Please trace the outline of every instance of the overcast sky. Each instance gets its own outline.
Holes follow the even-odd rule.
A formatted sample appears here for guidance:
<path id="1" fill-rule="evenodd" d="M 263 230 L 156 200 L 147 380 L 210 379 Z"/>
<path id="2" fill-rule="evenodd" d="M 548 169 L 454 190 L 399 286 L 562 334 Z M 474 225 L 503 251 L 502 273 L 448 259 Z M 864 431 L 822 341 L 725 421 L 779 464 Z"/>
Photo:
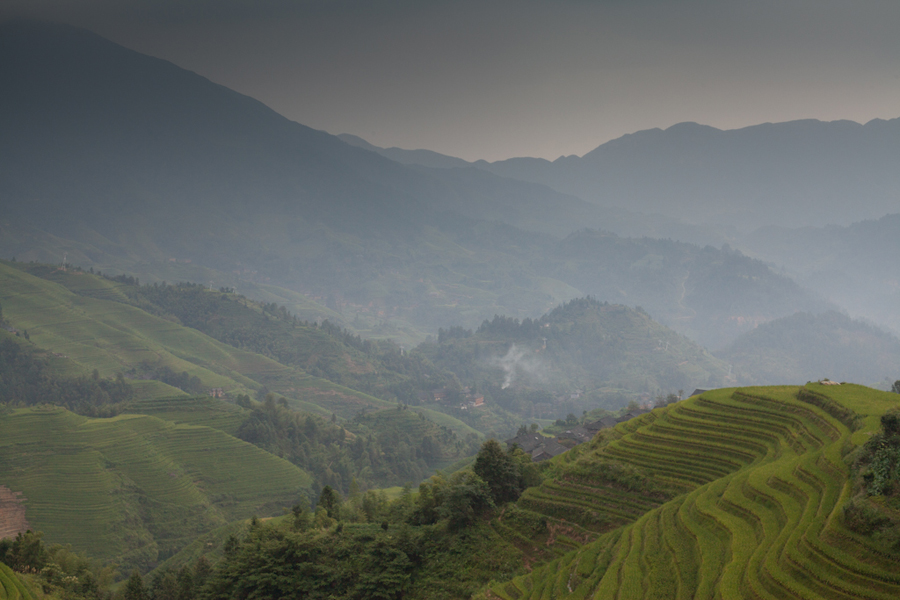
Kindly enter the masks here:
<path id="1" fill-rule="evenodd" d="M 0 15 L 23 14 L 81 25 L 128 47 L 170 61 L 258 99 L 290 119 L 333 133 L 354 133 L 381 147 L 426 148 L 472 160 L 530 156 L 550 157 L 586 153 L 607 140 L 638 130 L 690 121 L 726 128 L 803 118 L 867 120 L 900 117 L 900 2 L 893 0 L 534 0 L 255 0 L 4 0 Z"/>

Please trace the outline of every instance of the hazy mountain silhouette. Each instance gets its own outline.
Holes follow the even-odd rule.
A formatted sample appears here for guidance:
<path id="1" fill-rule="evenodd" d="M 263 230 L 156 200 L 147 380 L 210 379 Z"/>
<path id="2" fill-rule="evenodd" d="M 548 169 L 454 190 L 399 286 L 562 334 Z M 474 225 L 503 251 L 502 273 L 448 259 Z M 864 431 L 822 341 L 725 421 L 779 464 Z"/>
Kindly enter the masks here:
<path id="1" fill-rule="evenodd" d="M 395 147 L 382 149 L 355 135 L 341 134 L 339 138 L 351 145 L 371 151 L 402 164 L 426 169 L 429 174 L 446 182 L 467 183 L 466 188 L 471 191 L 493 190 L 491 197 L 497 199 L 507 198 L 507 202 L 485 205 L 483 200 L 479 199 L 480 209 L 468 214 L 482 218 L 496 219 L 532 230 L 539 223 L 543 223 L 544 230 L 559 231 L 581 227 L 595 227 L 621 235 L 635 237 L 649 236 L 703 244 L 721 245 L 727 238 L 719 228 L 689 223 L 678 217 L 637 212 L 616 206 L 601 206 L 595 203 L 587 203 L 568 194 L 561 194 L 544 185 L 531 181 L 527 165 L 547 163 L 539 159 L 520 159 L 526 167 L 524 173 L 511 172 L 508 176 L 498 177 L 491 164 L 481 161 L 471 163 L 462 159 L 427 150 L 408 150 Z M 533 214 L 533 224 L 526 220 L 515 220 L 527 210 Z M 510 206 L 508 201 L 513 198 L 517 204 Z M 498 178 L 494 180 L 487 176 L 488 172 Z M 526 187 L 530 182 L 537 187 Z"/>
<path id="2" fill-rule="evenodd" d="M 282 117 L 262 104 L 165 61 L 144 56 L 77 28 L 26 22 L 0 24 L 0 200 L 0 251 L 27 259 L 60 260 L 62 251 L 83 266 L 128 272 L 149 279 L 212 281 L 218 286 L 272 285 L 317 296 L 335 310 L 346 309 L 379 321 L 393 319 L 428 330 L 459 323 L 470 327 L 497 313 L 520 317 L 540 315 L 559 303 L 590 292 L 605 300 L 641 305 L 675 327 L 717 348 L 758 322 L 804 310 L 820 310 L 823 304 L 761 263 L 709 247 L 675 246 L 619 238 L 585 230 L 618 221 L 646 229 L 648 223 L 621 209 L 604 209 L 538 184 L 514 181 L 472 167 L 447 169 L 407 166 Z M 266 287 L 265 294 L 289 295 Z"/>
<path id="3" fill-rule="evenodd" d="M 395 147 L 383 148 L 376 146 L 357 136 L 349 134 L 341 134 L 336 137 L 349 144 L 372 151 L 402 164 L 411 165 L 417 165 L 436 168 L 470 168 L 472 164 L 462 159 L 423 149 L 413 150 L 407 150 Z"/>
<path id="4" fill-rule="evenodd" d="M 784 268 L 806 286 L 817 291 L 834 302 L 851 310 L 854 316 L 862 316 L 900 333 L 900 316 L 897 309 L 900 301 L 900 214 L 890 214 L 876 220 L 861 221 L 846 227 L 839 226 L 791 228 L 773 226 L 759 229 L 741 240 L 740 247 L 749 254 Z"/>
<path id="5" fill-rule="evenodd" d="M 732 226 L 748 231 L 758 226 L 776 224 L 789 226 L 843 224 L 896 211 L 900 183 L 900 119 L 871 121 L 864 125 L 848 121 L 825 122 L 810 120 L 763 124 L 736 130 L 724 131 L 694 123 L 682 123 L 669 128 L 642 131 L 607 142 L 582 157 L 562 157 L 553 162 L 531 158 L 517 158 L 491 163 L 478 161 L 478 167 L 506 177 L 544 184 L 559 191 L 601 204 L 678 217 L 690 222 Z"/>
<path id="6" fill-rule="evenodd" d="M 900 339 L 876 327 L 831 311 L 818 315 L 799 313 L 766 323 L 741 336 L 715 355 L 733 364 L 738 383 L 759 385 L 820 380 L 824 378 L 868 385 L 879 384 L 887 378 L 893 381 L 897 374 L 897 366 L 900 361 Z"/>
<path id="7" fill-rule="evenodd" d="M 54 217 L 53 231 L 63 233 L 80 221 L 105 234 L 119 230 L 122 216 L 138 215 L 151 220 L 193 210 L 195 218 L 214 219 L 233 217 L 240 224 L 256 220 L 262 209 L 302 218 L 305 223 L 321 223 L 339 230 L 371 235 L 383 229 L 410 236 L 425 223 L 437 223 L 439 214 L 450 210 L 466 217 L 495 219 L 521 227 L 564 235 L 580 227 L 598 227 L 609 221 L 609 211 L 545 187 L 496 178 L 488 185 L 469 186 L 465 177 L 435 177 L 421 170 L 414 170 L 345 143 L 335 137 L 288 120 L 262 104 L 164 61 L 133 52 L 88 32 L 70 27 L 19 21 L 3 24 L 0 46 L 0 84 L 6 92 L 0 101 L 5 136 L 0 140 L 2 191 L 18 201 L 11 214 L 47 226 L 49 216 Z M 175 230 L 192 225 L 190 218 L 165 223 Z M 521 216 L 541 212 L 537 218 Z"/>

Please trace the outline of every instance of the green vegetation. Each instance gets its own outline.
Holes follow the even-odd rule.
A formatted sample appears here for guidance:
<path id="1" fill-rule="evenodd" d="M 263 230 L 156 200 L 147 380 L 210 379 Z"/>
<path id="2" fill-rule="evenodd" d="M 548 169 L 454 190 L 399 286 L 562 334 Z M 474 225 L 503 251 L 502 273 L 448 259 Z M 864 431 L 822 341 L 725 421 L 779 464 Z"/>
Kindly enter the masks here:
<path id="1" fill-rule="evenodd" d="M 380 597 L 573 598 L 604 597 L 643 598 L 746 597 L 782 598 L 897 597 L 900 586 L 894 565 L 898 559 L 894 523 L 886 521 L 900 483 L 894 441 L 898 426 L 893 395 L 858 386 L 811 384 L 807 386 L 718 390 L 661 408 L 602 432 L 592 441 L 538 466 L 516 451 L 502 452 L 492 440 L 484 444 L 473 466 L 450 477 L 435 476 L 414 494 L 406 489 L 395 501 L 371 492 L 354 495 L 342 503 L 332 492 L 324 493 L 315 514 L 299 508 L 286 518 L 250 527 L 244 537 L 229 544 L 201 598 L 237 598 L 251 586 L 263 586 L 269 598 L 297 588 L 311 597 Z M 860 499 L 876 505 L 886 499 L 879 519 L 860 509 Z M 533 470 L 534 479 L 525 487 L 520 480 L 523 466 Z M 493 573 L 472 566 L 494 564 Z M 854 472 L 861 488 L 854 499 Z M 853 449 L 861 438 L 873 441 Z"/>
<path id="2" fill-rule="evenodd" d="M 149 416 L 123 415 L 107 419 L 88 419 L 59 408 L 16 409 L 0 418 L 0 457 L 5 485 L 27 497 L 27 520 L 54 542 L 65 542 L 100 559 L 117 561 L 122 567 L 152 567 L 206 531 L 251 514 L 270 515 L 311 496 L 312 477 L 286 461 L 210 427 L 171 424 Z"/>
<path id="3" fill-rule="evenodd" d="M 595 441 L 581 456 L 555 459 L 553 478 L 523 495 L 518 505 L 553 515 L 572 532 L 589 532 L 580 541 L 569 534 L 568 549 L 533 573 L 491 586 L 491 593 L 502 598 L 568 597 L 668 597 L 896 597 L 900 587 L 891 558 L 877 538 L 852 531 L 846 518 L 851 483 L 846 454 L 854 440 L 874 433 L 873 419 L 895 404 L 890 395 L 858 386 L 827 386 L 813 383 L 805 388 L 751 388 L 710 392 L 622 424 Z M 859 419 L 844 419 L 844 410 L 857 414 Z"/>
<path id="4" fill-rule="evenodd" d="M 515 319 L 498 316 L 483 323 L 475 332 L 457 327 L 439 331 L 437 342 L 423 344 L 417 351 L 426 355 L 436 366 L 456 374 L 461 381 L 475 388 L 507 411 L 528 417 L 558 418 L 568 413 L 577 414 L 600 407 L 618 409 L 643 393 L 653 396 L 678 390 L 717 386 L 724 382 L 728 371 L 727 365 L 684 337 L 656 323 L 643 311 L 583 298 L 563 304 L 539 319 Z"/>
<path id="5" fill-rule="evenodd" d="M 900 406 L 881 416 L 881 430 L 870 438 L 863 446 L 853 453 L 851 462 L 854 476 L 853 498 L 844 508 L 844 518 L 848 527 L 855 532 L 872 537 L 886 552 L 900 552 L 900 520 L 897 516 L 900 509 Z"/>
<path id="6" fill-rule="evenodd" d="M 42 403 L 64 406 L 77 413 L 95 416 L 110 416 L 121 410 L 121 404 L 132 399 L 136 393 L 120 374 L 116 379 L 101 379 L 96 371 L 89 377 L 65 377 L 57 375 L 49 366 L 48 353 L 38 351 L 29 344 L 12 337 L 6 332 L 0 330 L 0 400 L 13 400 L 22 405 L 31 405 Z"/>
<path id="7" fill-rule="evenodd" d="M 115 575 L 114 568 L 102 566 L 82 553 L 74 553 L 70 547 L 57 544 L 48 546 L 44 544 L 41 533 L 28 531 L 19 534 L 13 539 L 0 540 L 0 600 L 25 600 L 49 598 L 71 600 L 98 600 L 108 595 L 108 588 Z"/>
<path id="8" fill-rule="evenodd" d="M 11 569 L 0 561 L 0 600 L 32 600 L 33 596 L 28 589 Z"/>

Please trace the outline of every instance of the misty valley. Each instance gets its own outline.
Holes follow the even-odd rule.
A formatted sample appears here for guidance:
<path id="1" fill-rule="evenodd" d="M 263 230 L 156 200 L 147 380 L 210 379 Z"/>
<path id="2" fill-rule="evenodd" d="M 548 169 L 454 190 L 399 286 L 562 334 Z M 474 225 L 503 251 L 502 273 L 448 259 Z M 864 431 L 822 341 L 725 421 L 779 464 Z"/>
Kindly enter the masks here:
<path id="1" fill-rule="evenodd" d="M 637 132 L 605 143 L 583 156 L 469 161 L 431 151 L 379 147 L 354 134 L 334 135 L 291 121 L 260 102 L 170 63 L 69 25 L 11 18 L 0 27 L 0 600 L 386 599 L 689 598 L 900 598 L 900 439 L 900 118 L 859 123 L 804 120 L 725 130 L 691 123 Z"/>

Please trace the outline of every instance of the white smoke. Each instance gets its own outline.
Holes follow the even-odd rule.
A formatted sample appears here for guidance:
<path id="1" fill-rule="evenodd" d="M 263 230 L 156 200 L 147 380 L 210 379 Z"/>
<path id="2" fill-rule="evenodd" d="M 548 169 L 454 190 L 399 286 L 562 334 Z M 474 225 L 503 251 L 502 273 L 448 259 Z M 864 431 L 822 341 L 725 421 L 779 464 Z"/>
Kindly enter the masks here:
<path id="1" fill-rule="evenodd" d="M 504 357 L 496 357 L 491 360 L 492 364 L 500 368 L 504 373 L 504 379 L 501 389 L 505 389 L 512 385 L 518 377 L 527 376 L 540 379 L 542 378 L 543 367 L 540 361 L 531 353 L 512 344 Z"/>

